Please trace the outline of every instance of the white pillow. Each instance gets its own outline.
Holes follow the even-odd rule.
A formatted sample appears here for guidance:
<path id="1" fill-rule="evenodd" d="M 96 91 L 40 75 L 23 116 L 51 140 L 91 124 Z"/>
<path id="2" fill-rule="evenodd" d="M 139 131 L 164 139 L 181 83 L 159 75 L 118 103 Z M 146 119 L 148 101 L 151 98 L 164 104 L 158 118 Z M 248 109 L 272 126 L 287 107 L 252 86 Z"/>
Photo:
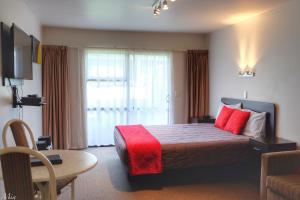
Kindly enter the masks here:
<path id="1" fill-rule="evenodd" d="M 220 102 L 220 103 L 216 117 L 216 119 L 217 119 L 223 107 L 224 106 L 235 109 L 241 109 L 241 103 L 231 105 L 227 105 L 222 102 Z"/>
<path id="2" fill-rule="evenodd" d="M 251 110 L 243 109 L 243 111 L 245 111 L 250 112 L 250 116 L 248 121 L 244 129 L 242 134 L 247 136 L 256 138 L 257 137 L 264 137 L 265 135 L 265 130 L 266 116 L 266 112 L 259 113 Z"/>

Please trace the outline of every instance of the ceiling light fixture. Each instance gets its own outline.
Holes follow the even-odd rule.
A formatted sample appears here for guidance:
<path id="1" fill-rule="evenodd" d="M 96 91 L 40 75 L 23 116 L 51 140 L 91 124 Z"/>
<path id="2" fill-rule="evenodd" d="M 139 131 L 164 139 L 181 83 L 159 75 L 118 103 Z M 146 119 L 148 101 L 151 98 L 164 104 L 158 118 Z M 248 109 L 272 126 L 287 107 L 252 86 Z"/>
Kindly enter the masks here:
<path id="1" fill-rule="evenodd" d="M 168 5 L 167 0 L 164 0 L 163 3 L 163 10 L 168 10 Z"/>
<path id="2" fill-rule="evenodd" d="M 152 5 L 153 9 L 153 13 L 155 16 L 159 15 L 161 10 L 167 10 L 169 9 L 168 0 L 159 0 L 155 0 L 153 4 Z M 173 2 L 177 0 L 169 0 L 169 1 Z"/>
<path id="3" fill-rule="evenodd" d="M 160 10 L 156 7 L 154 10 L 154 15 L 156 16 L 160 14 Z"/>
<path id="4" fill-rule="evenodd" d="M 162 7 L 160 2 L 159 5 L 157 7 L 158 12 L 160 12 Z"/>

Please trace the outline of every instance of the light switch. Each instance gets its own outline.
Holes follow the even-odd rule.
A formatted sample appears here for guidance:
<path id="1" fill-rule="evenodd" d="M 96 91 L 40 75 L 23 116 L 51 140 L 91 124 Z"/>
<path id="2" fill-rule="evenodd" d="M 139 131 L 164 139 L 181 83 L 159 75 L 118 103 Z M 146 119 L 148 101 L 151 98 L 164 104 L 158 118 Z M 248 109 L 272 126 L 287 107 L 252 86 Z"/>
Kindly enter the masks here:
<path id="1" fill-rule="evenodd" d="M 248 97 L 248 92 L 245 90 L 243 93 L 244 100 L 245 99 L 249 98 Z"/>

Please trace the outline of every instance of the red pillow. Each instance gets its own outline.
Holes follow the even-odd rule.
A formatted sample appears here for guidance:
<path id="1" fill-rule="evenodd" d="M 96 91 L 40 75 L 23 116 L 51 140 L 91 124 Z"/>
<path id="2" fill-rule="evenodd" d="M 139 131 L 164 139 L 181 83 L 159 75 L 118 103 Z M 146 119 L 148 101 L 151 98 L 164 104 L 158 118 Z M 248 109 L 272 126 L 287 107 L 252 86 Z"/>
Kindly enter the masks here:
<path id="1" fill-rule="evenodd" d="M 240 111 L 242 110 L 235 109 L 231 116 L 230 117 L 224 129 L 224 130 L 232 132 L 232 133 L 237 135 L 241 133 L 241 131 L 245 126 L 250 116 L 250 112 Z"/>
<path id="2" fill-rule="evenodd" d="M 235 109 L 230 108 L 226 106 L 223 106 L 223 107 L 220 113 L 215 122 L 214 126 L 221 129 L 224 129 L 225 126 L 230 117 L 234 111 Z"/>

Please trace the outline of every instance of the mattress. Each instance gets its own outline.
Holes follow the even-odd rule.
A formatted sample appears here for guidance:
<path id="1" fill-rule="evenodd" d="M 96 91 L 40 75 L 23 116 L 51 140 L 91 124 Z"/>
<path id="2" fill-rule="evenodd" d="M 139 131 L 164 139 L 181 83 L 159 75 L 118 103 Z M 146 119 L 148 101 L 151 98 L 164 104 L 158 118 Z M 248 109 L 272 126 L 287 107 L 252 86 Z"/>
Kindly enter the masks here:
<path id="1" fill-rule="evenodd" d="M 161 145 L 162 149 L 163 170 L 186 168 L 214 165 L 223 164 L 228 164 L 243 161 L 250 157 L 249 137 L 241 135 L 236 135 L 214 127 L 213 124 L 203 123 L 197 124 L 187 124 L 165 125 L 160 125 L 144 126 L 151 134 L 157 138 Z M 127 165 L 128 151 L 127 153 L 126 144 L 122 136 L 115 127 L 114 134 L 115 146 L 121 160 Z"/>

